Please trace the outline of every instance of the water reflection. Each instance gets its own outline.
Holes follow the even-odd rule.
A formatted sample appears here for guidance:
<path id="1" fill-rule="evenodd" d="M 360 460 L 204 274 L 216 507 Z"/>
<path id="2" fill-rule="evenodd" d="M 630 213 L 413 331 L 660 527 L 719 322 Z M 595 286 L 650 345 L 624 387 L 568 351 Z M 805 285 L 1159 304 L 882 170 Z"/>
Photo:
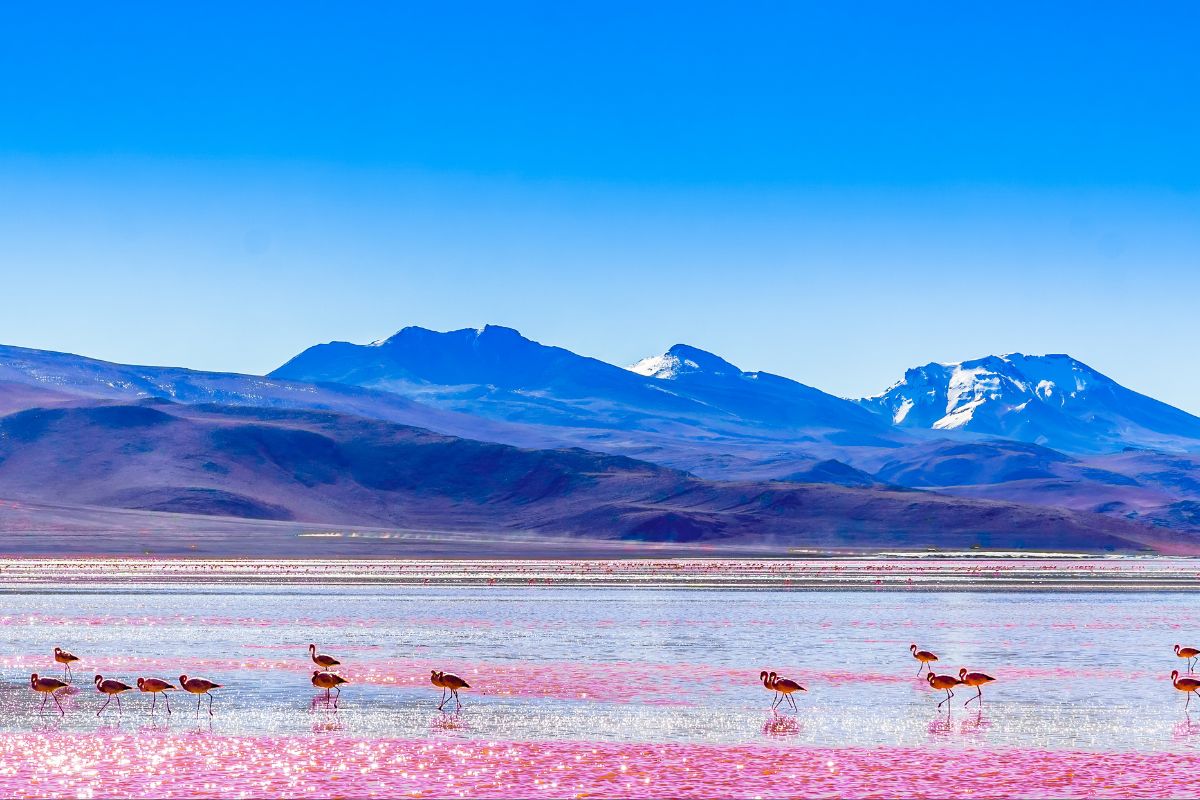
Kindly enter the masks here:
<path id="1" fill-rule="evenodd" d="M 441 732 L 463 732 L 470 731 L 471 727 L 463 716 L 461 710 L 452 712 L 450 711 L 443 711 L 430 719 L 429 730 L 434 733 Z"/>
<path id="2" fill-rule="evenodd" d="M 1200 733 L 1200 723 L 1198 723 L 1191 717 L 1190 712 L 1185 712 L 1185 716 L 1184 720 L 1176 724 L 1172 730 L 1173 739 L 1177 741 L 1186 741 Z"/>
<path id="3" fill-rule="evenodd" d="M 762 729 L 763 735 L 775 737 L 790 737 L 800 735 L 803 731 L 803 727 L 799 720 L 794 716 L 780 713 L 776 711 L 769 716 L 763 724 Z"/>
<path id="4" fill-rule="evenodd" d="M 938 712 L 938 716 L 928 723 L 927 727 L 927 731 L 931 736 L 940 737 L 945 737 L 954 733 L 954 722 L 950 711 L 947 707 L 946 710 Z"/>

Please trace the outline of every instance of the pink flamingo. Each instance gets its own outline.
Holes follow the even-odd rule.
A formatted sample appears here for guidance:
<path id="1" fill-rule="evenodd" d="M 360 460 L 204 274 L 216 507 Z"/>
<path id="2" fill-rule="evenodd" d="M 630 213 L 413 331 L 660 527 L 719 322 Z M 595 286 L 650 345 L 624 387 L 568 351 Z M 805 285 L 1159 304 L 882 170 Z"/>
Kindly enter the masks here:
<path id="1" fill-rule="evenodd" d="M 197 713 L 199 712 L 202 696 L 209 695 L 209 705 L 208 710 L 211 717 L 213 715 L 212 706 L 213 697 L 210 693 L 212 689 L 221 688 L 222 685 L 203 678 L 197 677 L 190 678 L 185 674 L 179 677 L 180 686 L 187 692 L 197 695 Z"/>
<path id="2" fill-rule="evenodd" d="M 169 703 L 169 699 L 165 693 L 166 692 L 177 688 L 167 681 L 156 678 L 151 678 L 139 677 L 137 680 L 137 688 L 142 692 L 152 694 L 152 714 L 156 706 L 157 695 L 163 692 L 168 715 L 171 714 Z"/>
<path id="3" fill-rule="evenodd" d="M 106 679 L 100 674 L 94 675 L 94 682 L 98 691 L 107 695 L 106 701 L 97 712 L 97 716 L 99 716 L 115 696 L 117 700 L 119 712 L 123 711 L 119 695 L 125 691 L 131 690 L 133 687 L 113 679 Z"/>
<path id="4" fill-rule="evenodd" d="M 34 691 L 39 692 L 44 694 L 42 703 L 39 712 L 44 709 L 47 697 L 53 698 L 62 716 L 66 714 L 54 693 L 68 686 L 67 683 L 55 678 L 41 677 L 36 673 L 32 673 L 30 681 L 31 687 Z"/>

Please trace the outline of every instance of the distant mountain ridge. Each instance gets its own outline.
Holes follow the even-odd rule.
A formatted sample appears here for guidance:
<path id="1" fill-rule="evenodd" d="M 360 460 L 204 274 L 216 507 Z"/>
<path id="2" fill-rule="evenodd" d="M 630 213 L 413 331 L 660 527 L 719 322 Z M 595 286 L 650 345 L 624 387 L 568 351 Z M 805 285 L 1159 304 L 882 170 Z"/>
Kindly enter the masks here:
<path id="1" fill-rule="evenodd" d="M 653 430 L 689 425 L 716 432 L 768 436 L 800 433 L 833 443 L 886 446 L 903 437 L 854 403 L 784 378 L 763 373 L 745 373 L 715 355 L 680 344 L 661 357 L 664 366 L 655 372 L 642 361 L 639 369 L 626 369 L 529 340 L 511 328 L 488 326 L 440 333 L 417 327 L 405 328 L 390 338 L 366 345 L 337 342 L 311 347 L 268 375 L 273 378 L 311 382 L 338 382 L 395 392 L 442 407 L 511 421 Z"/>
<path id="2" fill-rule="evenodd" d="M 1030 356 L 1016 353 L 947 364 L 934 363 L 908 370 L 902 379 L 882 394 L 859 401 L 863 406 L 879 413 L 900 428 L 975 433 L 1034 443 L 1073 453 L 1115 452 L 1129 446 L 1178 451 L 1200 451 L 1200 418 L 1126 388 L 1083 363 L 1066 355 Z"/>
<path id="3" fill-rule="evenodd" d="M 133 404 L 102 402 L 52 409 L 35 408 L 0 417 L 0 495 L 33 502 L 338 525 L 366 525 L 425 531 L 508 533 L 526 538 L 539 533 L 634 543 L 728 543 L 776 548 L 878 549 L 912 547 L 1145 551 L 1200 554 L 1200 541 L 1181 533 L 1088 513 L 918 493 L 783 483 L 712 482 L 640 461 L 577 450 L 529 450 L 441 435 L 410 427 L 334 413 L 181 404 L 155 399 Z M 155 546 L 153 531 L 141 531 L 138 546 Z"/>
<path id="4" fill-rule="evenodd" d="M 853 402 L 768 372 L 747 372 L 715 354 L 683 343 L 624 368 L 527 339 L 511 328 L 489 326 L 441 333 L 411 326 L 367 346 L 338 342 L 311 347 L 265 377 L 112 363 L 61 353 L 0 345 L 0 495 L 40 501 L 275 520 L 341 521 L 347 524 L 483 528 L 491 505 L 519 498 L 503 515 L 503 526 L 567 534 L 591 526 L 635 537 L 793 537 L 788 525 L 820 525 L 827 535 L 892 542 L 920 531 L 898 509 L 932 509 L 966 541 L 973 514 L 1000 514 L 990 503 L 1018 504 L 1000 516 L 1050 536 L 1055 525 L 1068 526 L 1078 546 L 1088 525 L 1133 542 L 1136 530 L 1166 528 L 1186 537 L 1200 530 L 1200 454 L 1200 419 L 1126 388 L 1069 356 L 1008 355 L 914 368 L 882 395 Z M 494 471 L 501 464 L 557 463 L 553 486 L 537 496 L 524 496 L 522 472 L 504 467 L 495 481 L 477 483 L 476 508 L 462 506 L 451 474 L 434 469 L 412 472 L 398 495 L 359 480 L 361 448 L 398 434 L 378 424 L 405 426 L 413 443 L 423 435 L 458 439 L 446 453 L 465 453 L 479 446 L 516 448 L 499 461 L 467 459 L 471 469 Z M 637 480 L 606 497 L 576 481 L 596 460 L 625 457 Z M 418 449 L 394 448 L 390 468 L 401 470 Z M 312 414 L 334 414 L 331 431 L 315 431 Z M 700 506 L 679 505 L 673 497 L 705 497 Z M 1105 518 L 1134 526 L 1120 534 Z M 994 519 L 988 541 L 1001 541 Z"/>

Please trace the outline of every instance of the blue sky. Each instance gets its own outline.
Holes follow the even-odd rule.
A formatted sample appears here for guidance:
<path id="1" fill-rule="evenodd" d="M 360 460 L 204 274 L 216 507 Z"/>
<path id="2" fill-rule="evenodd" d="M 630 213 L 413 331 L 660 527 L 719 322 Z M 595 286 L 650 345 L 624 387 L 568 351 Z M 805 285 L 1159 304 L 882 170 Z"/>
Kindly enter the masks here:
<path id="1" fill-rule="evenodd" d="M 1129 4 L 688 4 L 603 4 L 359 4 L 354 11 L 299 4 L 3 8 L 0 17 L 0 268 L 5 293 L 0 342 L 72 351 L 114 360 L 262 372 L 318 340 L 370 341 L 411 323 L 442 329 L 500 323 L 585 354 L 624 364 L 682 341 L 717 352 L 746 369 L 767 369 L 846 396 L 879 391 L 913 364 L 1003 352 L 1069 352 L 1134 388 L 1200 413 L 1200 377 L 1193 350 L 1200 337 L 1200 53 L 1195 6 L 1163 4 L 1141 14 Z"/>

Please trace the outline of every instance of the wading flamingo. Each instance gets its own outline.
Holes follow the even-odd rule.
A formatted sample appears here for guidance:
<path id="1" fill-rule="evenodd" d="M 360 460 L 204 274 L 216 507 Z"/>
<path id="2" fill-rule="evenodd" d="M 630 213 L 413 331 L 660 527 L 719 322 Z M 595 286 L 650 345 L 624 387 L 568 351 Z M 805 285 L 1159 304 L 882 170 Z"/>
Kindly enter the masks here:
<path id="1" fill-rule="evenodd" d="M 966 668 L 961 668 L 959 672 L 959 678 L 961 683 L 968 686 L 977 688 L 977 695 L 967 700 L 964 704 L 964 706 L 968 704 L 973 700 L 978 700 L 981 705 L 982 699 L 982 695 L 981 688 L 984 684 L 995 681 L 995 678 L 980 672 L 968 672 Z"/>
<path id="2" fill-rule="evenodd" d="M 65 712 L 54 693 L 67 687 L 67 683 L 56 678 L 40 677 L 37 673 L 33 673 L 30 680 L 31 688 L 35 691 L 45 694 L 39 712 L 44 709 L 47 698 L 48 697 L 53 699 L 61 714 L 65 716 Z"/>
<path id="3" fill-rule="evenodd" d="M 777 677 L 777 673 L 771 672 L 768 679 L 771 680 L 771 687 L 781 694 L 780 703 L 784 697 L 790 704 L 794 710 L 798 710 L 794 700 L 791 696 L 792 693 L 798 691 L 807 691 L 805 688 L 796 682 L 786 678 Z"/>
<path id="4" fill-rule="evenodd" d="M 340 666 L 340 662 L 329 655 L 317 653 L 315 644 L 310 644 L 309 649 L 311 660 L 321 668 L 327 670 L 335 667 Z"/>
<path id="5" fill-rule="evenodd" d="M 954 695 L 952 690 L 954 686 L 962 684 L 962 681 L 951 675 L 936 675 L 930 671 L 927 675 L 927 680 L 930 686 L 936 690 L 943 690 L 947 692 L 947 697 L 938 703 L 939 708 L 944 703 L 948 703 Z"/>
<path id="6" fill-rule="evenodd" d="M 461 709 L 462 704 L 458 694 L 459 690 L 465 688 L 471 688 L 469 684 L 461 678 L 453 674 L 438 671 L 436 675 L 441 686 L 450 691 L 450 695 L 455 699 L 457 704 L 456 709 Z M 441 710 L 448 696 L 439 704 L 438 709 Z"/>
<path id="7" fill-rule="evenodd" d="M 775 673 L 769 673 L 763 670 L 760 674 L 760 679 L 765 689 L 774 692 L 772 707 L 773 710 L 780 698 L 780 693 L 773 685 L 772 677 Z"/>
<path id="8" fill-rule="evenodd" d="M 117 700 L 119 711 L 123 711 L 120 699 L 119 694 L 125 691 L 131 690 L 133 687 L 113 679 L 106 679 L 100 674 L 94 675 L 94 682 L 98 691 L 107 695 L 106 701 L 97 712 L 98 717 L 115 696 Z"/>
<path id="9" fill-rule="evenodd" d="M 938 657 L 932 652 L 918 649 L 916 644 L 910 644 L 910 651 L 915 659 L 920 662 L 918 673 L 918 677 L 921 674 L 922 670 L 929 666 L 930 663 L 938 661 Z M 932 667 L 929 667 L 930 672 L 932 672 Z"/>
<path id="10" fill-rule="evenodd" d="M 441 705 L 444 704 L 446 697 L 446 688 L 444 683 L 442 682 L 441 677 L 442 673 L 436 670 L 431 670 L 431 683 L 438 687 L 443 688 L 443 693 L 438 707 L 441 708 Z M 764 677 L 767 673 L 763 673 Z"/>
<path id="11" fill-rule="evenodd" d="M 1171 675 L 1172 683 L 1177 690 L 1188 693 L 1188 698 L 1185 704 L 1185 711 L 1190 703 L 1191 694 L 1196 694 L 1200 698 L 1200 679 L 1191 678 L 1185 677 L 1180 679 L 1178 671 L 1172 671 Z"/>
<path id="12" fill-rule="evenodd" d="M 221 688 L 221 685 L 206 679 L 198 677 L 189 678 L 186 674 L 180 676 L 179 681 L 181 688 L 190 693 L 197 695 L 197 713 L 199 712 L 202 696 L 207 694 L 209 697 L 209 705 L 208 710 L 211 717 L 213 715 L 212 706 L 213 699 L 210 693 L 212 689 Z"/>
<path id="13" fill-rule="evenodd" d="M 337 690 L 337 695 L 333 696 L 333 705 L 337 707 L 337 698 L 340 697 L 340 685 L 348 683 L 347 680 L 331 672 L 318 670 L 314 670 L 311 680 L 312 686 L 326 690 L 326 697 L 328 702 L 330 695 L 330 690 Z"/>
<path id="14" fill-rule="evenodd" d="M 156 706 L 157 695 L 178 688 L 167 681 L 156 678 L 151 678 L 139 677 L 137 680 L 137 687 L 142 693 L 152 693 L 152 705 L 151 712 L 153 712 Z M 164 693 L 164 700 L 166 704 L 167 714 L 171 714 L 169 703 L 169 699 Z"/>
<path id="15" fill-rule="evenodd" d="M 59 647 L 54 647 L 54 660 L 58 663 L 64 665 L 66 674 L 69 680 L 73 680 L 73 676 L 71 668 L 71 663 L 81 660 L 69 652 L 64 650 Z"/>
<path id="16" fill-rule="evenodd" d="M 1174 647 L 1174 651 L 1177 657 L 1188 659 L 1188 672 L 1190 673 L 1194 670 L 1195 662 L 1200 655 L 1200 650 L 1190 647 L 1181 647 L 1178 643 Z"/>

